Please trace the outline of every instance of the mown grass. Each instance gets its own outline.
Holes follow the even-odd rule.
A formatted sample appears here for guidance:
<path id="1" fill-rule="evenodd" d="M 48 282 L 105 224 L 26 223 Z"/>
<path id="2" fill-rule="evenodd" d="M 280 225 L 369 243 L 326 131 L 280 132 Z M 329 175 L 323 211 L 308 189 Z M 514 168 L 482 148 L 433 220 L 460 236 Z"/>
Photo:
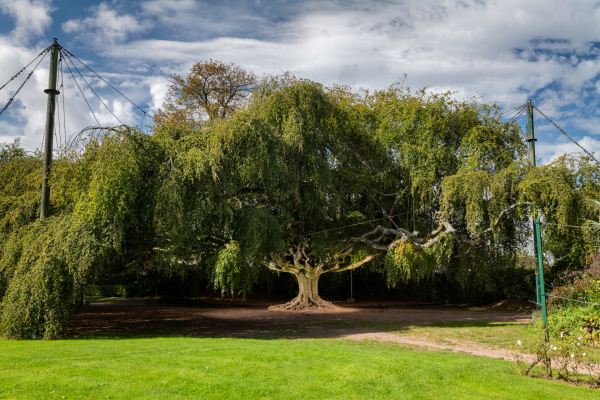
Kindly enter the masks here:
<path id="1" fill-rule="evenodd" d="M 535 344 L 537 340 L 537 332 L 529 326 L 519 322 L 501 321 L 479 322 L 435 322 L 426 326 L 412 326 L 397 332 L 399 333 L 421 338 L 426 340 L 437 341 L 448 339 L 453 339 L 458 341 L 478 343 L 485 347 L 494 348 L 512 349 L 524 351 L 531 351 L 530 347 L 525 345 L 521 347 L 517 346 L 517 341 L 520 340 L 527 344 L 531 343 Z"/>
<path id="2" fill-rule="evenodd" d="M 403 322 L 357 321 L 311 321 L 311 324 L 329 329 L 371 329 L 375 331 L 387 332 L 431 342 L 443 343 L 453 345 L 454 341 L 476 343 L 492 349 L 499 348 L 524 352 L 533 351 L 538 339 L 538 332 L 529 325 L 516 321 L 475 321 L 435 322 L 413 325 Z M 516 345 L 518 340 L 522 342 L 523 346 Z"/>
<path id="3" fill-rule="evenodd" d="M 11 399 L 260 399 L 409 399 L 554 398 L 569 399 L 600 398 L 600 391 L 516 375 L 514 364 L 506 361 L 442 352 L 417 351 L 396 345 L 367 342 L 358 343 L 333 339 L 289 340 L 165 337 L 139 337 L 123 335 L 103 335 L 77 339 L 53 341 L 0 341 L 0 398 Z"/>
<path id="4" fill-rule="evenodd" d="M 499 348 L 524 353 L 535 353 L 537 343 L 543 339 L 542 334 L 532 325 L 518 322 L 502 321 L 479 321 L 475 322 L 437 322 L 424 326 L 409 326 L 390 331 L 398 334 L 449 345 L 450 348 L 453 344 L 452 340 L 463 343 L 467 342 L 476 343 L 488 348 L 495 349 Z M 595 358 L 600 357 L 600 350 L 598 346 L 586 345 L 582 347 L 589 356 Z M 521 347 L 516 343 L 520 340 L 522 343 Z"/>

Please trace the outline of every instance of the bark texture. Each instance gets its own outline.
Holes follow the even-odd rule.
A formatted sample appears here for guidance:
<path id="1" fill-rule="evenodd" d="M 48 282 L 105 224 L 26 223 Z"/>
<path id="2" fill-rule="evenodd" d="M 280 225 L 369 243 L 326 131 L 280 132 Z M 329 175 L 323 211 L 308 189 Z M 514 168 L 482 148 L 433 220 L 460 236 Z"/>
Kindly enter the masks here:
<path id="1" fill-rule="evenodd" d="M 276 254 L 268 265 L 270 269 L 280 272 L 292 273 L 297 278 L 299 286 L 299 293 L 294 299 L 287 303 L 280 305 L 269 307 L 273 310 L 302 310 L 312 308 L 328 308 L 333 309 L 337 307 L 330 302 L 322 299 L 318 293 L 318 284 L 319 278 L 323 273 L 332 272 L 340 272 L 356 268 L 376 257 L 378 254 L 370 255 L 361 260 L 354 262 L 344 262 L 349 256 L 353 249 L 349 246 L 327 259 L 312 265 L 313 259 L 305 246 L 295 246 L 294 248 L 290 248 L 283 258 Z"/>
<path id="2" fill-rule="evenodd" d="M 298 280 L 299 288 L 299 293 L 294 299 L 287 303 L 270 307 L 273 310 L 302 310 L 312 308 L 328 308 L 333 309 L 338 308 L 334 304 L 321 298 L 318 293 L 318 287 L 319 275 L 315 278 L 309 278 L 303 273 L 294 274 Z"/>

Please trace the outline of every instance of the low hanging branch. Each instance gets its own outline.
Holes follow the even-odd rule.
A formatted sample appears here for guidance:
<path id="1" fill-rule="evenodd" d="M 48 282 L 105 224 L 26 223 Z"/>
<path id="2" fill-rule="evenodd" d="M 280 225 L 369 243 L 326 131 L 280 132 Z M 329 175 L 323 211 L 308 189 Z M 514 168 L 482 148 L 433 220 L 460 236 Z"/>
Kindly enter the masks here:
<path id="1" fill-rule="evenodd" d="M 501 211 L 492 226 L 471 237 L 465 235 L 457 236 L 457 230 L 445 219 L 441 218 L 438 227 L 434 230 L 428 233 L 425 238 L 421 238 L 418 231 L 411 232 L 401 228 L 396 229 L 390 228 L 385 228 L 380 225 L 371 231 L 364 234 L 358 237 L 349 239 L 350 241 L 362 243 L 378 250 L 384 251 L 393 250 L 402 243 L 410 242 L 413 247 L 423 249 L 433 247 L 441 238 L 441 233 L 444 232 L 453 236 L 454 238 L 472 245 L 476 245 L 480 243 L 483 237 L 495 230 L 505 215 L 519 206 L 530 205 L 530 202 L 520 202 L 512 205 Z M 387 244 L 384 244 L 391 238 L 398 238 Z M 375 235 L 380 235 L 374 239 L 369 239 Z"/>

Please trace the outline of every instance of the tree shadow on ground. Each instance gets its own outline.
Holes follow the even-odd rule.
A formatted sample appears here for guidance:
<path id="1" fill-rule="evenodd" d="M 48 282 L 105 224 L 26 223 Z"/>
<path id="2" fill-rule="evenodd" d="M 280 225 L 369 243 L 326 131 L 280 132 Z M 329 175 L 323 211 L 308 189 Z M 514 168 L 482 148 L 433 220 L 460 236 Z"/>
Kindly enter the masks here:
<path id="1" fill-rule="evenodd" d="M 500 327 L 526 321 L 528 317 L 521 313 L 509 313 L 472 310 L 466 307 L 417 303 L 389 303 L 377 302 L 372 304 L 350 305 L 338 302 L 339 309 L 334 310 L 274 311 L 268 309 L 270 302 L 253 302 L 245 304 L 230 302 L 210 302 L 203 300 L 162 300 L 155 308 L 150 301 L 139 302 L 93 303 L 77 313 L 72 321 L 66 337 L 71 338 L 102 338 L 174 336 L 194 337 L 230 338 L 296 339 L 309 338 L 337 338 L 356 333 L 397 332 L 408 331 L 411 327 L 432 326 L 457 327 Z"/>

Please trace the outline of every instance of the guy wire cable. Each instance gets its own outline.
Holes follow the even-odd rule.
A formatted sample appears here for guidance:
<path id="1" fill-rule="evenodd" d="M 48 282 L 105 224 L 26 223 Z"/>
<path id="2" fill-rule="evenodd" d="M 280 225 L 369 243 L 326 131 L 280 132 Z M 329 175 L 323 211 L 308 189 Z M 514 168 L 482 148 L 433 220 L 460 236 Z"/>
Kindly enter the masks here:
<path id="1" fill-rule="evenodd" d="M 509 123 L 511 121 L 515 121 L 522 116 L 525 112 L 526 111 L 526 107 L 525 107 L 521 109 L 518 114 L 509 119 Z"/>
<path id="2" fill-rule="evenodd" d="M 511 109 L 500 113 L 501 118 L 506 118 L 507 115 L 520 111 L 522 108 L 527 106 L 527 104 L 522 104 Z"/>
<path id="3" fill-rule="evenodd" d="M 50 50 L 51 46 L 49 46 L 45 49 L 36 57 L 28 64 L 23 68 L 16 74 L 12 77 L 9 80 L 9 81 L 4 84 L 0 89 L 1 90 L 6 86 L 19 75 L 28 67 L 38 58 L 46 53 Z"/>
<path id="4" fill-rule="evenodd" d="M 551 225 L 555 226 L 568 227 L 582 229 L 598 229 L 590 226 L 577 226 L 571 225 L 561 224 L 546 222 L 542 222 L 543 225 Z"/>
<path id="5" fill-rule="evenodd" d="M 547 117 L 544 113 L 540 111 L 537 107 L 533 106 L 536 110 L 550 122 L 565 135 L 575 144 L 580 148 L 590 157 L 597 163 L 600 164 L 600 162 L 590 153 L 577 142 L 569 135 L 563 130 L 555 123 Z"/>
<path id="6" fill-rule="evenodd" d="M 84 99 L 96 121 L 97 122 L 97 126 L 101 126 L 100 125 L 87 99 L 83 93 L 83 92 L 76 79 L 68 64 L 68 63 L 65 64 L 69 70 L 70 73 Z"/>
<path id="7" fill-rule="evenodd" d="M 523 106 L 519 108 L 514 110 L 514 111 L 506 113 L 503 117 L 500 118 L 504 119 L 508 119 L 511 120 L 518 117 L 519 116 L 525 111 L 527 107 L 525 106 Z"/>
<path id="8" fill-rule="evenodd" d="M 522 106 L 521 106 L 505 111 L 499 114 L 501 118 L 505 118 L 509 115 L 517 112 L 520 111 L 520 110 Z"/>
<path id="9" fill-rule="evenodd" d="M 67 62 L 70 60 L 71 64 L 78 73 L 83 80 L 93 93 L 110 113 L 118 120 L 121 125 L 125 125 L 124 124 L 112 111 L 102 100 L 83 76 L 81 73 L 70 58 L 69 57 Z"/>
<path id="10" fill-rule="evenodd" d="M 25 84 L 31 77 L 36 69 L 44 59 L 47 53 L 47 51 L 44 55 L 29 74 L 27 76 L 25 80 L 10 99 L 3 109 L 0 111 L 0 115 L 10 106 L 17 95 L 23 87 Z"/>
<path id="11" fill-rule="evenodd" d="M 389 218 L 410 214 L 413 212 L 412 211 L 404 213 L 398 214 L 397 214 L 390 216 L 386 215 L 385 217 L 374 219 L 353 224 L 335 228 L 328 229 L 316 232 L 312 232 L 304 235 L 299 236 L 304 237 L 326 232 L 343 229 L 346 228 L 360 225 L 382 220 L 385 220 Z"/>
<path id="12" fill-rule="evenodd" d="M 62 49 L 67 53 L 74 58 L 86 68 L 100 79 L 103 81 L 127 100 L 137 108 L 145 114 L 147 114 L 153 119 L 155 118 L 147 112 L 141 108 L 122 93 L 116 88 L 85 64 L 69 51 L 63 47 L 61 46 Z"/>

